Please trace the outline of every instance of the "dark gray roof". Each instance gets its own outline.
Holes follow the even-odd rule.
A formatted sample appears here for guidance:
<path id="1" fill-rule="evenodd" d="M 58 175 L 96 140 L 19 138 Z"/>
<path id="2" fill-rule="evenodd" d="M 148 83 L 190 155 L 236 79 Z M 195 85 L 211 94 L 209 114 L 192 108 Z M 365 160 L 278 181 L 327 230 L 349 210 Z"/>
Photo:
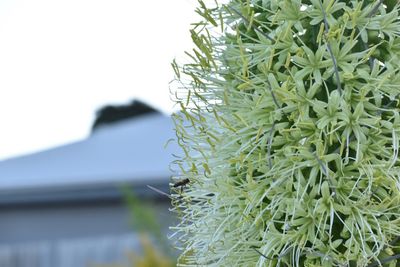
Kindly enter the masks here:
<path id="1" fill-rule="evenodd" d="M 91 136 L 84 140 L 33 154 L 7 160 L 0 162 L 0 203 L 26 202 L 33 201 L 47 201 L 82 198 L 96 198 L 118 194 L 118 186 L 122 184 L 129 184 L 137 188 L 144 188 L 148 185 L 158 185 L 166 188 L 171 174 L 169 164 L 173 160 L 172 153 L 177 153 L 177 146 L 173 141 L 165 148 L 167 141 L 174 137 L 173 124 L 170 117 L 158 114 L 144 116 L 136 119 L 127 120 L 107 126 L 102 126 Z"/>

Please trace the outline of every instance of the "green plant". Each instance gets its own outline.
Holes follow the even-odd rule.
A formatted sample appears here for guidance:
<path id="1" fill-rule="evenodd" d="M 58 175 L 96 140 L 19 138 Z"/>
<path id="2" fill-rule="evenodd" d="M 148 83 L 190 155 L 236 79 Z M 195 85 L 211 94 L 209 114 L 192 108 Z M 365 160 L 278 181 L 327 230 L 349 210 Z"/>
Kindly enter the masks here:
<path id="1" fill-rule="evenodd" d="M 190 62 L 182 65 L 172 64 L 179 82 L 176 95 L 181 111 L 174 116 L 178 141 L 184 154 L 176 163 L 180 170 L 173 180 L 189 179 L 190 183 L 184 188 L 175 191 L 173 204 L 182 221 L 174 228 L 183 248 L 180 266 L 347 266 L 351 267 L 396 266 L 400 251 L 398 239 L 400 235 L 400 167 L 398 158 L 400 130 L 399 100 L 400 90 L 400 34 L 399 5 L 397 1 L 347 0 L 232 0 L 225 4 L 199 2 L 197 12 L 202 18 L 190 32 L 196 48 L 188 54 Z"/>
<path id="2" fill-rule="evenodd" d="M 154 203 L 149 202 L 149 200 L 145 200 L 140 198 L 135 195 L 130 187 L 126 186 L 122 186 L 120 189 L 123 194 L 125 203 L 129 211 L 130 219 L 130 223 L 134 231 L 143 234 L 143 233 L 153 237 L 159 245 L 159 249 L 169 255 L 173 254 L 169 243 L 165 236 L 165 233 L 163 233 L 162 224 L 156 214 L 156 210 L 154 207 Z"/>
<path id="3" fill-rule="evenodd" d="M 132 188 L 126 185 L 120 188 L 121 192 L 124 196 L 125 203 L 129 211 L 131 225 L 133 230 L 139 235 L 141 248 L 141 252 L 133 251 L 129 252 L 125 261 L 129 263 L 97 264 L 93 264 L 92 267 L 152 267 L 171 267 L 176 266 L 176 256 L 174 251 L 172 250 L 171 245 L 166 238 L 162 228 L 163 223 L 161 222 L 156 214 L 156 210 L 153 203 L 150 203 L 148 199 L 140 199 L 133 193 Z"/>
<path id="4" fill-rule="evenodd" d="M 169 256 L 167 256 L 160 251 L 159 248 L 152 243 L 148 235 L 144 234 L 141 234 L 140 241 L 143 251 L 141 254 L 134 253 L 134 252 L 129 253 L 129 264 L 111 264 L 93 265 L 93 267 L 171 267 L 176 266 L 175 261 Z"/>

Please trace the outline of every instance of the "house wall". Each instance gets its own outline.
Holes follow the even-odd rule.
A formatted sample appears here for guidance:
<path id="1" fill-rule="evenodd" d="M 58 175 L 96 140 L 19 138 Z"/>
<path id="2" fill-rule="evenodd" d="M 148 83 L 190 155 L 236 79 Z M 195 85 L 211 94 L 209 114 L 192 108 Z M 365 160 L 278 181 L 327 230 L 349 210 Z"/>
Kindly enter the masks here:
<path id="1" fill-rule="evenodd" d="M 140 247 L 138 235 L 131 226 L 130 220 L 131 216 L 129 211 L 123 203 L 117 201 L 83 203 L 24 206 L 6 208 L 2 207 L 0 211 L 0 267 L 87 267 L 94 263 L 103 263 L 118 262 L 124 259 L 128 251 L 138 251 Z M 166 201 L 154 201 L 152 206 L 166 234 L 169 225 L 173 225 L 173 218 L 168 210 L 170 204 Z"/>

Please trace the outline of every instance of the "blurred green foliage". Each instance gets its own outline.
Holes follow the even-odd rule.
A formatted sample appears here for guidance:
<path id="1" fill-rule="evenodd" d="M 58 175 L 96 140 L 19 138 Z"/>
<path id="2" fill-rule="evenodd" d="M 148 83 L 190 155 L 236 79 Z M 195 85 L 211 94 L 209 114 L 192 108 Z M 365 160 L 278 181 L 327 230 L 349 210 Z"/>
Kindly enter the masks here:
<path id="1" fill-rule="evenodd" d="M 140 199 L 134 195 L 130 187 L 125 186 L 121 188 L 123 193 L 125 202 L 130 212 L 130 222 L 132 226 L 132 230 L 136 232 L 140 236 L 141 252 L 135 252 L 133 251 L 127 254 L 128 264 L 115 263 L 113 264 L 104 264 L 96 265 L 95 267 L 156 267 L 169 267 L 176 266 L 176 262 L 172 247 L 169 243 L 162 229 L 162 226 L 158 219 L 154 207 L 151 206 L 151 202 L 145 201 Z"/>

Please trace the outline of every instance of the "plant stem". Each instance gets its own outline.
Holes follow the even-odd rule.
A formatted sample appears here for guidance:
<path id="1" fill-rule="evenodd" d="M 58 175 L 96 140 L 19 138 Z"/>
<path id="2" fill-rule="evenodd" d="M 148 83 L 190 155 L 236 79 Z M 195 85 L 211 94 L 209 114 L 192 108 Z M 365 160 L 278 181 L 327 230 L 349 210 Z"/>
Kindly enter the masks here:
<path id="1" fill-rule="evenodd" d="M 232 7 L 227 6 L 227 8 L 234 12 L 235 13 L 239 16 L 249 25 L 256 31 L 258 32 L 268 39 L 273 42 L 275 42 L 275 40 L 271 37 L 256 27 L 252 24 L 250 22 L 247 18 L 242 15 L 239 11 Z"/>
<path id="2" fill-rule="evenodd" d="M 329 25 L 327 20 L 326 13 L 324 9 L 323 5 L 321 1 L 318 2 L 320 2 L 321 10 L 323 14 L 323 20 L 325 31 L 327 48 L 329 53 L 331 57 L 333 62 L 335 75 L 337 82 L 337 88 L 340 94 L 342 93 L 342 90 L 340 81 L 339 72 L 338 68 L 337 61 L 334 55 L 330 44 L 328 38 L 327 40 L 327 36 L 329 32 Z"/>
<path id="3" fill-rule="evenodd" d="M 396 255 L 391 256 L 383 259 L 378 262 L 377 261 L 366 266 L 369 267 L 374 267 L 381 266 L 381 265 L 397 259 L 400 259 L 400 254 L 396 254 Z"/>

